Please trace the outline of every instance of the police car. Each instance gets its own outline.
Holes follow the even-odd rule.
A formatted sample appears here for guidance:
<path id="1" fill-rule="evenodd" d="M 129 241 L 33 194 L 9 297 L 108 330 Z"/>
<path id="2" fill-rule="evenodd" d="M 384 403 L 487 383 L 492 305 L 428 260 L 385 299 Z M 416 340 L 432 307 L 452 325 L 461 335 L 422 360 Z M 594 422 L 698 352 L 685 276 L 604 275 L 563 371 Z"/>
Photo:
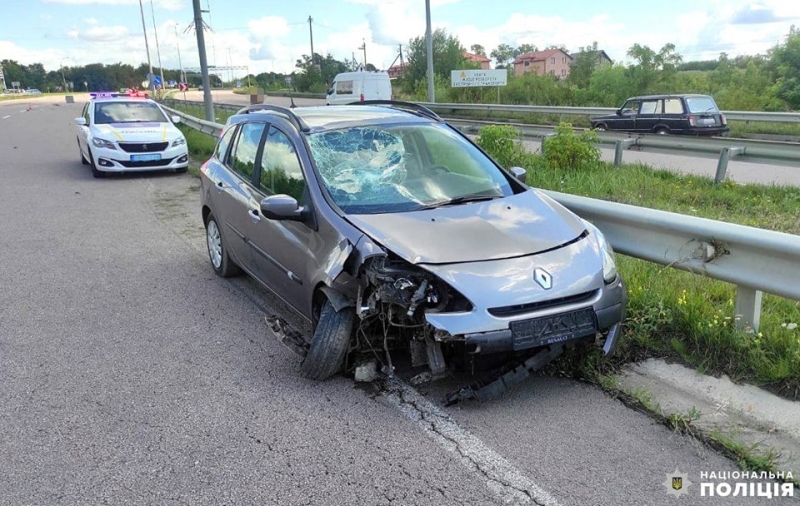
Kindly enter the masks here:
<path id="1" fill-rule="evenodd" d="M 93 93 L 84 108 L 81 116 L 75 119 L 78 131 L 77 138 L 82 163 L 90 166 L 94 177 L 100 178 L 109 173 L 162 170 L 186 171 L 188 167 L 188 150 L 185 137 L 174 124 L 181 119 L 177 116 L 170 118 L 160 106 L 145 95 L 134 91 L 128 94 L 108 93 Z"/>

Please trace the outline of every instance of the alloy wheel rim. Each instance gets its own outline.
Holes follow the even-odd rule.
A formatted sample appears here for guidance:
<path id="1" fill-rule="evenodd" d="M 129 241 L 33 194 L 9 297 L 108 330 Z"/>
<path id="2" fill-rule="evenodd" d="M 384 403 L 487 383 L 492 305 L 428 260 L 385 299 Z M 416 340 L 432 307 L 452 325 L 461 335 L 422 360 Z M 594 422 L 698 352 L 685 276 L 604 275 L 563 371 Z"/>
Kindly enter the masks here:
<path id="1" fill-rule="evenodd" d="M 215 221 L 211 220 L 208 224 L 207 229 L 207 239 L 208 249 L 211 261 L 215 269 L 219 269 L 221 267 L 222 257 L 222 248 L 221 239 L 217 225 Z"/>

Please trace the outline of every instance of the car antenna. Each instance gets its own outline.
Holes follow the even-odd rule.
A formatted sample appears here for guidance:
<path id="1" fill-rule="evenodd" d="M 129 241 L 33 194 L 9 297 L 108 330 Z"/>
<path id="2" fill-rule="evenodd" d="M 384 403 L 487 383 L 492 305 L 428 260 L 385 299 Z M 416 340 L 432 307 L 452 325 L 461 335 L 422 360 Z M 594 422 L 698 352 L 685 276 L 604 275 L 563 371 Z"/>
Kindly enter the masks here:
<path id="1" fill-rule="evenodd" d="M 290 101 L 291 103 L 290 108 L 292 109 L 297 107 L 293 100 L 293 97 L 290 97 Z"/>

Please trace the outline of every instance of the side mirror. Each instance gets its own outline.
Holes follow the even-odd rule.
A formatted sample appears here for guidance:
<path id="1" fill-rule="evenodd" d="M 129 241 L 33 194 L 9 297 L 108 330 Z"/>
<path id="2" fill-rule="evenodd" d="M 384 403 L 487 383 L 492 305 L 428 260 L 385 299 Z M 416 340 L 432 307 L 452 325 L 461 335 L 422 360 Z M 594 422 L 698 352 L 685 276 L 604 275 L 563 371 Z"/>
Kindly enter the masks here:
<path id="1" fill-rule="evenodd" d="M 171 117 L 172 122 L 175 124 L 177 124 L 181 122 L 181 117 L 176 115 L 175 115 Z"/>
<path id="2" fill-rule="evenodd" d="M 521 167 L 511 167 L 510 170 L 511 174 L 518 180 L 523 183 L 526 183 L 526 169 L 525 169 Z"/>
<path id="3" fill-rule="evenodd" d="M 75 118 L 75 123 L 79 126 L 86 126 L 87 123 L 85 118 L 83 117 L 77 117 L 79 118 Z"/>
<path id="4" fill-rule="evenodd" d="M 334 88 L 332 87 L 327 90 L 327 95 L 329 95 L 333 94 L 334 90 Z"/>
<path id="5" fill-rule="evenodd" d="M 304 221 L 304 208 L 299 206 L 295 198 L 284 194 L 279 194 L 267 197 L 262 200 L 260 204 L 261 213 L 267 218 L 273 220 Z"/>
<path id="6" fill-rule="evenodd" d="M 618 116 L 622 116 L 623 114 L 623 109 L 617 109 L 616 114 Z"/>

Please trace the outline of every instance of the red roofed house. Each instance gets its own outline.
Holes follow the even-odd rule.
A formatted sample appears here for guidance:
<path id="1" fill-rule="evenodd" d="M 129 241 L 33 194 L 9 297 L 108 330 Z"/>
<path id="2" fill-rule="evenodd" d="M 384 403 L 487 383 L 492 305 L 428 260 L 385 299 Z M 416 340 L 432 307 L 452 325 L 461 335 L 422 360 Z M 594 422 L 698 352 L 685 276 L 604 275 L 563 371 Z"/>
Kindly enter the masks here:
<path id="1" fill-rule="evenodd" d="M 408 65 L 406 62 L 401 64 L 394 65 L 387 70 L 388 76 L 389 74 L 390 79 L 395 79 L 403 76 Z"/>
<path id="2" fill-rule="evenodd" d="M 480 69 L 490 69 L 490 64 L 491 60 L 488 57 L 464 51 L 463 54 L 464 58 L 471 62 L 476 63 L 480 65 Z"/>
<path id="3" fill-rule="evenodd" d="M 569 74 L 570 68 L 573 58 L 566 52 L 560 49 L 552 49 L 550 50 L 530 52 L 518 56 L 513 62 L 515 76 L 520 76 L 529 72 L 535 72 L 539 75 L 553 74 L 560 79 L 566 78 Z"/>

